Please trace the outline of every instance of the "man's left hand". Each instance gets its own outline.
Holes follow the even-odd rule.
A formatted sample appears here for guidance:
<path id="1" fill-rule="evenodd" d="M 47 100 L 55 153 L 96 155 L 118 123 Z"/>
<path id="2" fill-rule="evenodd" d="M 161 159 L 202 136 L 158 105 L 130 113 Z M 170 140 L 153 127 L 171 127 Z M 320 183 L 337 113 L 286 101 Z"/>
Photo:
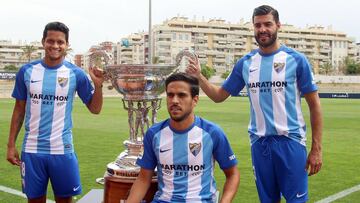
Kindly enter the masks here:
<path id="1" fill-rule="evenodd" d="M 307 159 L 306 166 L 306 170 L 309 172 L 308 175 L 311 176 L 317 173 L 321 170 L 322 164 L 322 154 L 321 150 L 317 149 L 311 149 Z"/>

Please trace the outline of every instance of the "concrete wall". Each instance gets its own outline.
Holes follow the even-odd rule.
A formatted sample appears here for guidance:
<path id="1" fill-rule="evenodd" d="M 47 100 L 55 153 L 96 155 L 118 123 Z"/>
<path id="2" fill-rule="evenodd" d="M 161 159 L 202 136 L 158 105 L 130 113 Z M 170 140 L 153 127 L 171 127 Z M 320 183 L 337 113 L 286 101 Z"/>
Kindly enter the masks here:
<path id="1" fill-rule="evenodd" d="M 360 76 L 333 76 L 319 75 L 315 75 L 315 79 L 317 83 L 347 83 L 360 84 Z"/>

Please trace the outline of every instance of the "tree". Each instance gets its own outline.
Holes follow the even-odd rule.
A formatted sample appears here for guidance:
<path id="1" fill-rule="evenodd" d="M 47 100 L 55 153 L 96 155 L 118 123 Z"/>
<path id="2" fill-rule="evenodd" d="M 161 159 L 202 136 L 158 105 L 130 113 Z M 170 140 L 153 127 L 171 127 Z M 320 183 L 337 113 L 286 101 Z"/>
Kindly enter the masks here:
<path id="1" fill-rule="evenodd" d="M 201 64 L 201 72 L 204 77 L 208 79 L 215 74 L 216 70 L 215 72 L 215 69 L 212 68 L 207 66 L 206 64 Z"/>
<path id="2" fill-rule="evenodd" d="M 69 47 L 65 50 L 65 51 L 63 55 L 65 56 L 63 57 L 65 57 L 71 62 L 72 62 L 74 57 L 73 53 L 73 49 Z"/>
<path id="3" fill-rule="evenodd" d="M 22 48 L 23 52 L 23 53 L 22 57 L 28 60 L 26 61 L 29 62 L 30 62 L 32 58 L 32 54 L 38 49 L 35 46 L 31 45 L 24 45 L 26 46 Z"/>
<path id="4" fill-rule="evenodd" d="M 344 73 L 347 74 L 352 75 L 360 73 L 360 64 L 355 62 L 355 60 L 354 60 L 348 56 L 346 57 L 345 58 L 343 62 Z"/>
<path id="5" fill-rule="evenodd" d="M 64 53 L 64 57 L 68 55 L 73 56 L 73 49 L 69 47 L 67 47 Z"/>
<path id="6" fill-rule="evenodd" d="M 327 75 L 331 73 L 333 68 L 331 63 L 329 62 L 327 62 L 323 64 L 320 66 L 320 73 L 323 74 Z"/>
<path id="7" fill-rule="evenodd" d="M 229 71 L 225 71 L 227 72 L 222 73 L 221 78 L 226 79 L 229 75 L 231 72 Z"/>
<path id="8" fill-rule="evenodd" d="M 355 63 L 347 65 L 346 72 L 346 73 L 350 75 L 354 75 L 358 73 L 359 73 L 359 64 L 356 64 Z"/>

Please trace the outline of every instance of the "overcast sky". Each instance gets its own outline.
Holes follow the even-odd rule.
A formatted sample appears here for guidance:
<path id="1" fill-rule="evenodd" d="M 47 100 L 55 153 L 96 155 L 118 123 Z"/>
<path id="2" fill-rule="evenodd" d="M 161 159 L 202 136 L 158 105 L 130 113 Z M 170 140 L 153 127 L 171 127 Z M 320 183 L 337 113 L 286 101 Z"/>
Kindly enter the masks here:
<path id="1" fill-rule="evenodd" d="M 116 42 L 131 33 L 148 30 L 148 0 L 63 0 L 59 1 L 47 0 L 1 0 L 0 7 L 0 40 L 11 40 L 15 42 L 19 40 L 30 42 L 36 40 L 40 41 L 45 24 L 51 21 L 62 21 L 70 28 L 70 43 L 75 53 L 84 53 L 92 46 L 104 41 L 111 41 Z M 199 20 L 213 18 L 220 18 L 228 22 L 237 23 L 242 18 L 246 21 L 250 21 L 253 9 L 263 4 L 269 4 L 279 11 L 281 23 L 286 23 L 303 28 L 307 25 L 313 25 L 332 26 L 333 30 L 344 32 L 349 36 L 355 38 L 356 42 L 360 42 L 360 0 L 354 0 L 284 0 L 263 1 L 253 0 L 247 1 L 237 0 L 152 0 L 152 24 L 160 24 L 165 20 L 178 15 L 187 17 L 191 20 L 195 17 Z"/>

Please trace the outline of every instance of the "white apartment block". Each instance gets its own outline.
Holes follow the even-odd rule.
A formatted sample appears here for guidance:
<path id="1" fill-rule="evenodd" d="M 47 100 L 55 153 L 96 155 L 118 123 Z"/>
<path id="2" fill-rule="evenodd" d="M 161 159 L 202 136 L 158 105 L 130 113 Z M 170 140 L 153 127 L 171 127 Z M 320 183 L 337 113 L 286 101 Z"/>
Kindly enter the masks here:
<path id="1" fill-rule="evenodd" d="M 236 61 L 250 51 L 257 48 L 257 44 L 254 37 L 252 24 L 247 22 L 231 23 L 227 23 L 223 20 L 215 19 L 207 21 L 203 21 L 189 20 L 185 17 L 175 17 L 159 25 L 155 25 L 152 31 L 154 36 L 153 41 L 154 46 L 153 51 L 153 56 L 159 57 L 159 63 L 174 64 L 175 57 L 178 52 L 183 49 L 187 49 L 194 50 L 199 56 L 201 63 L 206 63 L 207 65 L 216 69 L 217 73 L 221 73 L 231 70 Z M 291 25 L 283 25 L 278 34 L 279 39 L 282 43 L 299 51 L 304 53 L 310 60 L 314 68 L 315 73 L 319 73 L 319 68 L 322 64 L 327 62 L 331 63 L 336 70 L 347 55 L 352 58 L 356 58 L 356 45 L 354 39 L 347 37 L 347 35 L 341 32 L 334 31 L 330 28 L 325 29 L 324 27 L 318 26 L 303 28 L 297 28 Z"/>
<path id="2" fill-rule="evenodd" d="M 145 41 L 145 33 L 135 33 L 121 39 L 121 41 L 117 43 L 114 47 L 113 52 L 114 50 L 114 64 L 144 64 L 145 62 L 145 48 L 147 47 Z"/>
<path id="3" fill-rule="evenodd" d="M 360 63 L 360 43 L 356 43 L 356 54 L 355 61 L 358 63 Z"/>
<path id="4" fill-rule="evenodd" d="M 44 55 L 44 51 L 41 43 L 39 42 L 35 42 L 27 43 L 23 42 L 13 43 L 12 41 L 6 40 L 0 40 L 0 70 L 4 68 L 5 66 L 9 65 L 13 65 L 17 67 L 19 67 L 28 62 L 28 58 L 25 55 L 23 50 L 26 46 L 31 45 L 35 47 L 36 51 L 33 52 L 31 56 L 31 60 L 42 58 Z"/>

